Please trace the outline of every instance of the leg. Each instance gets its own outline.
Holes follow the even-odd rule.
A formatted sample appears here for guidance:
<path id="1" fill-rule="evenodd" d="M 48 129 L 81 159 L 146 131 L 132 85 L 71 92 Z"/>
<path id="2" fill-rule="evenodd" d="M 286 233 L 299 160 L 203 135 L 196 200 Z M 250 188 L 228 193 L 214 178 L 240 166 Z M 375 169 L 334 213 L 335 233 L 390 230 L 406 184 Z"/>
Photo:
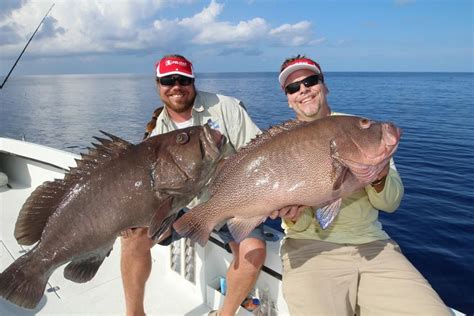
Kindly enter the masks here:
<path id="1" fill-rule="evenodd" d="M 223 305 L 219 311 L 220 316 L 234 315 L 242 302 L 244 300 L 255 284 L 261 268 L 265 260 L 266 252 L 266 246 L 265 241 L 255 238 L 247 238 L 239 244 L 233 241 L 229 243 L 234 257 L 228 270 L 226 275 L 227 281 L 227 291 Z"/>
<path id="2" fill-rule="evenodd" d="M 137 228 L 126 238 L 122 238 L 121 243 L 121 272 L 126 305 L 126 316 L 141 316 L 145 315 L 144 306 L 144 302 L 145 284 L 151 272 L 151 254 L 150 250 L 153 244 L 151 239 L 147 238 L 147 228 Z"/>
<path id="3" fill-rule="evenodd" d="M 360 315 L 419 315 L 452 315 L 448 309 L 437 294 L 426 280 L 401 252 L 400 248 L 396 242 L 390 240 L 386 241 L 378 241 L 358 246 L 361 257 L 359 290 L 358 299 L 358 303 L 360 311 Z"/>
<path id="4" fill-rule="evenodd" d="M 355 311 L 358 276 L 357 268 L 354 263 L 353 248 L 322 241 L 298 239 L 286 239 L 281 249 L 283 268 L 282 288 L 284 297 L 288 305 L 291 315 L 345 316 L 353 316 Z"/>

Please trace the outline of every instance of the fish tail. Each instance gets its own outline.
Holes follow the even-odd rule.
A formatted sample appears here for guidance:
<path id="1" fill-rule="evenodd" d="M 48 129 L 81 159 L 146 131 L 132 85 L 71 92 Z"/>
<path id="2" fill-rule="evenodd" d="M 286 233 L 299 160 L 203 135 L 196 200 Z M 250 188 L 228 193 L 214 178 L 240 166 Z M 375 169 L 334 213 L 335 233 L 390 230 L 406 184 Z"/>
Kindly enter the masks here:
<path id="1" fill-rule="evenodd" d="M 188 211 L 176 221 L 174 222 L 173 227 L 180 236 L 188 238 L 198 243 L 202 246 L 206 244 L 209 238 L 211 232 L 214 226 L 208 218 L 207 214 L 212 214 L 212 212 L 204 211 L 204 204 Z"/>
<path id="2" fill-rule="evenodd" d="M 40 301 L 43 295 L 47 282 L 48 278 L 36 268 L 32 261 L 30 255 L 26 254 L 15 261 L 4 271 L 0 275 L 0 296 L 17 305 L 29 309 L 34 309 Z"/>

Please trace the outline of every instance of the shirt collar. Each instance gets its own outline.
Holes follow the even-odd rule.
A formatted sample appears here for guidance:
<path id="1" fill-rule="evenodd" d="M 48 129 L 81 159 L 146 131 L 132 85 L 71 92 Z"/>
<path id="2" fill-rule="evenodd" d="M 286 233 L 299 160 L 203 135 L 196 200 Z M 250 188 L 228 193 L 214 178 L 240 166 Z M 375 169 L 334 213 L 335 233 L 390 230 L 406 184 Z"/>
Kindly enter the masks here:
<path id="1" fill-rule="evenodd" d="M 200 94 L 199 91 L 196 91 L 196 95 L 193 106 L 193 110 L 194 110 L 198 112 L 203 112 L 205 108 L 204 107 L 204 103 Z"/>

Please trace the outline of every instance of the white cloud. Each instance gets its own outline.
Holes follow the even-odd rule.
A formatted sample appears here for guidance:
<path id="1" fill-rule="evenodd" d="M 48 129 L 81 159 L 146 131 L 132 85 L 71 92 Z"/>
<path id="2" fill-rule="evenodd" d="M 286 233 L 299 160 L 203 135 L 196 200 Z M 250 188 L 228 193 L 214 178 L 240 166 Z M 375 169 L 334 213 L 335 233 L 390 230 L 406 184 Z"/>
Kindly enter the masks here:
<path id="1" fill-rule="evenodd" d="M 273 38 L 275 42 L 281 45 L 288 46 L 294 46 L 313 45 L 321 42 L 321 40 L 313 40 L 313 31 L 311 22 L 307 21 L 302 21 L 295 24 L 284 24 L 274 29 L 270 30 L 269 35 Z"/>
<path id="2" fill-rule="evenodd" d="M 29 48 L 29 56 L 42 56 L 81 55 L 109 53 L 138 53 L 159 49 L 176 50 L 180 47 L 207 46 L 218 45 L 221 50 L 238 47 L 248 52 L 258 52 L 260 45 L 267 43 L 289 46 L 312 45 L 318 44 L 322 39 L 313 39 L 312 24 L 305 20 L 295 24 L 286 24 L 272 28 L 263 17 L 252 17 L 246 20 L 234 21 L 221 21 L 220 17 L 225 8 L 224 4 L 212 0 L 199 12 L 191 16 L 177 18 L 169 15 L 177 9 L 196 4 L 189 0 L 171 2 L 163 0 L 75 0 L 73 1 L 58 1 L 45 24 Z M 49 7 L 45 1 L 32 0 L 20 6 L 11 7 L 9 13 L 0 16 L 0 48 L 3 56 L 17 56 Z"/>
<path id="3" fill-rule="evenodd" d="M 193 39 L 193 42 L 197 44 L 209 44 L 230 43 L 228 44 L 243 42 L 251 42 L 265 37 L 268 27 L 266 21 L 261 18 L 255 18 L 249 21 L 241 21 L 235 26 L 228 22 L 216 22 L 209 26 L 211 27 L 201 29 Z"/>

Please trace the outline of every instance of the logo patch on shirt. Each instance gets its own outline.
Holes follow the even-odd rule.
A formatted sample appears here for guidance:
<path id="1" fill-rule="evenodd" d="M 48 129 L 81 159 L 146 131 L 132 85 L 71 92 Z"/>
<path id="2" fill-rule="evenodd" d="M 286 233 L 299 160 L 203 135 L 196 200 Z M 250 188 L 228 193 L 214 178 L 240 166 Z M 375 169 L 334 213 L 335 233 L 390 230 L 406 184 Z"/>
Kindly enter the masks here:
<path id="1" fill-rule="evenodd" d="M 207 124 L 213 129 L 219 130 L 220 128 L 220 126 L 217 120 L 215 121 L 210 120 L 212 119 L 208 119 Z"/>

